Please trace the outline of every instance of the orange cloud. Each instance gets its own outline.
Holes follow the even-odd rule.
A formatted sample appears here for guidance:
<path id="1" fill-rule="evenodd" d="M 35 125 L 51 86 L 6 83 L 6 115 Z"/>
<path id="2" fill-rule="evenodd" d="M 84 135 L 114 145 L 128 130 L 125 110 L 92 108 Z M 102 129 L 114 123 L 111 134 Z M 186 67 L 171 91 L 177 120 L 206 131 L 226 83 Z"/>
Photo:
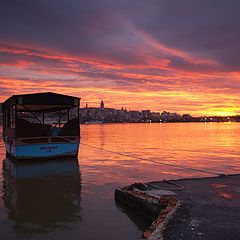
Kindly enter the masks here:
<path id="1" fill-rule="evenodd" d="M 118 108 L 125 107 L 129 109 L 150 109 L 153 111 L 161 111 L 165 110 L 183 113 L 187 112 L 196 115 L 231 115 L 240 114 L 239 86 L 240 72 L 231 72 L 227 73 L 223 71 L 195 71 L 184 69 L 178 69 L 170 65 L 169 55 L 180 57 L 190 62 L 207 64 L 215 67 L 219 67 L 217 63 L 208 59 L 201 59 L 179 50 L 169 48 L 155 41 L 145 34 L 139 33 L 151 51 L 158 51 L 166 56 L 159 59 L 152 55 L 148 55 L 141 50 L 138 55 L 145 58 L 147 64 L 127 65 L 102 60 L 97 58 L 93 59 L 82 57 L 78 57 L 54 53 L 50 53 L 46 51 L 15 47 L 2 44 L 0 46 L 0 53 L 8 54 L 9 61 L 0 61 L 0 74 L 1 94 L 0 101 L 3 101 L 12 94 L 46 91 L 54 91 L 65 94 L 69 94 L 78 96 L 82 98 L 83 103 L 88 102 L 90 106 L 97 106 L 100 100 L 104 99 L 108 107 L 114 107 Z"/>

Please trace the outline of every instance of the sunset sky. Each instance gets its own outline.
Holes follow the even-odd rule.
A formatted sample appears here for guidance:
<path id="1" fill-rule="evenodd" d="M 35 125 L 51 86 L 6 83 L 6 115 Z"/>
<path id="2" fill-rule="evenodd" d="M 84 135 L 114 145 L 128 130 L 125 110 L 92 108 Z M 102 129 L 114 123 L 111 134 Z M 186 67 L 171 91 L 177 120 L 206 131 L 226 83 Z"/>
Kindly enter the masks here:
<path id="1" fill-rule="evenodd" d="M 195 116 L 208 115 L 240 115 L 240 1 L 234 0 L 103 0 L 0 0 L 0 98 L 1 102 L 13 94 L 18 94 L 49 91 L 81 97 L 83 107 L 87 101 L 89 106 L 98 106 L 100 101 L 104 99 L 106 107 L 123 108 L 134 110 L 150 109 L 154 111 L 167 111 L 183 113 L 190 113 Z"/>

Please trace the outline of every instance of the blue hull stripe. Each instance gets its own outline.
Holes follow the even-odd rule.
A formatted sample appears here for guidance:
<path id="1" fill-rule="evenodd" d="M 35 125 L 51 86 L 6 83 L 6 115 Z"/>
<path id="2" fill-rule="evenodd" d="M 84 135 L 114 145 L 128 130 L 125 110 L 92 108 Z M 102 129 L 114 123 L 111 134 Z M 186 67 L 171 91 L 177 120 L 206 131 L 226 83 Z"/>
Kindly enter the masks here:
<path id="1" fill-rule="evenodd" d="M 39 157 L 37 158 L 45 157 L 49 157 L 65 155 L 75 155 L 78 153 L 79 143 L 51 143 L 47 144 L 35 144 L 19 146 L 15 146 L 16 150 L 14 155 L 17 157 L 26 158 Z"/>

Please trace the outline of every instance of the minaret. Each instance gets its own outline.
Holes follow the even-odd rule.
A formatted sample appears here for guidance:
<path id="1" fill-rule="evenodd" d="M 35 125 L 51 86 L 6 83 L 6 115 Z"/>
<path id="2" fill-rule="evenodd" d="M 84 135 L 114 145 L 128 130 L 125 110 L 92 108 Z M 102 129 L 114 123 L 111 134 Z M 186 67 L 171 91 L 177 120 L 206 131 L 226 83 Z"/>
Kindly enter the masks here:
<path id="1" fill-rule="evenodd" d="M 104 103 L 105 102 L 101 101 L 100 106 L 100 108 L 104 108 Z"/>

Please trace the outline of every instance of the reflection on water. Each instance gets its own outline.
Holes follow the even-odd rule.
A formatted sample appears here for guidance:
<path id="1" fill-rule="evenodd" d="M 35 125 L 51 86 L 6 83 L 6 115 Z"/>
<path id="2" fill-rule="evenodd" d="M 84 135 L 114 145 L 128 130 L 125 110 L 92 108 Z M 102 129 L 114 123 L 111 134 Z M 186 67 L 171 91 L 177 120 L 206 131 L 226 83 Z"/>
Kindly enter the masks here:
<path id="1" fill-rule="evenodd" d="M 82 141 L 87 144 L 117 152 L 133 155 L 145 159 L 168 164 L 172 164 L 188 168 L 188 167 L 229 174 L 234 173 L 239 173 L 240 169 L 239 154 L 240 156 L 240 143 L 239 139 L 240 131 L 240 123 L 173 123 L 161 124 L 155 123 L 153 124 L 125 124 L 91 125 L 82 126 Z M 162 165 L 148 161 L 126 157 L 92 149 L 86 146 L 81 146 L 80 160 L 83 154 L 88 157 L 81 161 L 82 169 L 87 170 L 93 175 L 88 174 L 89 180 L 94 182 L 99 172 L 104 172 L 104 178 L 99 179 L 103 182 L 115 181 L 126 184 L 136 181 L 151 181 L 157 179 L 174 179 L 179 178 L 208 176 L 210 175 L 197 172 Z"/>
<path id="2" fill-rule="evenodd" d="M 8 211 L 8 217 L 15 222 L 14 231 L 18 234 L 35 234 L 59 228 L 67 227 L 67 223 L 78 221 L 81 219 L 80 213 L 81 189 L 81 185 L 78 162 L 77 159 L 71 159 L 54 161 L 21 163 L 21 162 L 15 163 L 6 158 L 3 162 L 3 199 L 5 207 Z"/>
<path id="3" fill-rule="evenodd" d="M 139 229 L 143 232 L 147 229 L 148 229 L 151 224 L 153 220 L 148 219 L 144 217 L 135 211 L 131 208 L 125 205 L 120 202 L 115 200 L 115 203 L 118 209 L 128 216 L 128 217 L 138 228 Z"/>

